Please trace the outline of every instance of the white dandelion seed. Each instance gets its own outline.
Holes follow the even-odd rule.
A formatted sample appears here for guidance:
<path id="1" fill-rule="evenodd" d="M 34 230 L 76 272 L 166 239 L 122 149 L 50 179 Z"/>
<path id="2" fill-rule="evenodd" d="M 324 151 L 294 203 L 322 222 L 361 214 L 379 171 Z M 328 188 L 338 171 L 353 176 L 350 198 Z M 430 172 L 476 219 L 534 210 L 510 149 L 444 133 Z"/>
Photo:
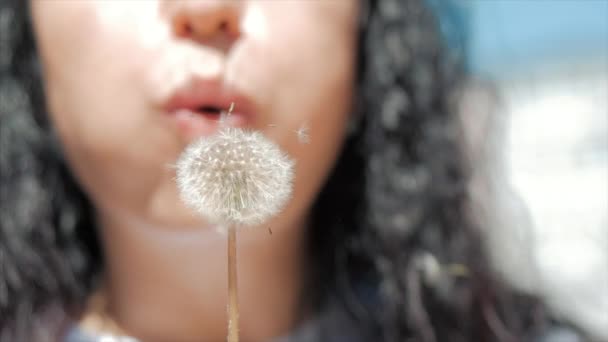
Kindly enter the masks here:
<path id="1" fill-rule="evenodd" d="M 296 134 L 299 142 L 303 144 L 308 144 L 310 141 L 309 131 L 309 127 L 306 123 L 302 123 L 304 124 L 301 124 L 297 131 L 295 131 Z"/>
<path id="2" fill-rule="evenodd" d="M 235 107 L 235 103 L 233 102 L 231 102 L 231 103 L 228 110 L 226 111 L 222 110 L 220 113 L 219 123 L 220 127 L 224 127 L 227 125 L 227 121 L 230 116 L 232 113 Z"/>
<path id="3" fill-rule="evenodd" d="M 199 139 L 186 148 L 177 162 L 177 184 L 183 201 L 213 223 L 230 226 L 250 226 L 262 223 L 279 212 L 291 196 L 294 172 L 293 171 L 294 162 L 273 143 L 258 132 L 229 127 L 224 127 L 215 135 Z"/>

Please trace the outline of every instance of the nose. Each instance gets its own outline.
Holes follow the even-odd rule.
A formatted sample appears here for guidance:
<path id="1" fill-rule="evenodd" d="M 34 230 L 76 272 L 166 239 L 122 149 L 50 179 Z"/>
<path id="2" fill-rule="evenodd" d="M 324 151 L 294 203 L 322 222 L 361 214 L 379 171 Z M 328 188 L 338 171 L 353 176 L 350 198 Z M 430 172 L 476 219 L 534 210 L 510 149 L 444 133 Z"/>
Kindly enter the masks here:
<path id="1" fill-rule="evenodd" d="M 240 23 L 242 14 L 242 2 L 233 0 L 167 0 L 162 3 L 165 8 L 165 12 L 168 14 L 172 32 L 178 37 L 192 40 L 199 43 L 214 44 L 229 44 L 238 39 L 241 33 Z"/>

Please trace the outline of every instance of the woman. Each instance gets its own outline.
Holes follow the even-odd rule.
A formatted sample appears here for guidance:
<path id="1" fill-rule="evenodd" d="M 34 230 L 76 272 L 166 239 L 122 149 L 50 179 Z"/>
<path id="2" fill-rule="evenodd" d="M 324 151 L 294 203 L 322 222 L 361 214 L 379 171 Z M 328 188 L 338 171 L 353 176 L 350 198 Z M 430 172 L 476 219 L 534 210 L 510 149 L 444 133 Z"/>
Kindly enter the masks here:
<path id="1" fill-rule="evenodd" d="M 465 76 L 456 55 L 443 47 L 436 20 L 422 0 L 185 2 L 179 1 L 1 1 L 0 166 L 0 335 L 3 341 L 92 340 L 104 334 L 132 336 L 144 341 L 223 341 L 225 334 L 225 238 L 180 203 L 171 166 L 188 143 L 217 129 L 216 113 L 235 101 L 234 125 L 261 131 L 297 161 L 294 195 L 283 212 L 264 226 L 239 232 L 241 340 L 376 341 L 516 341 L 533 339 L 546 322 L 539 304 L 510 292 L 494 280 L 484 256 L 477 227 L 466 213 L 469 165 L 461 146 L 458 121 L 449 100 Z M 309 126 L 309 143 L 302 143 L 295 132 Z"/>

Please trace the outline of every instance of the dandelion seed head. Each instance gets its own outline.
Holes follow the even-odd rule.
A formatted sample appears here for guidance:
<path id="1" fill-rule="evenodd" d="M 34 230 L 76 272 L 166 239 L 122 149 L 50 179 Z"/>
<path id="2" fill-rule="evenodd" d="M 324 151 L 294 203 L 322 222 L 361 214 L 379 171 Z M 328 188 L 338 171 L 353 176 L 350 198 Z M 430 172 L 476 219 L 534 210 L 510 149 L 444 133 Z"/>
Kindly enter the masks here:
<path id="1" fill-rule="evenodd" d="M 284 206 L 291 195 L 292 189 L 294 162 L 277 145 L 266 138 L 259 132 L 230 127 L 225 127 L 213 136 L 202 138 L 194 142 L 185 149 L 177 163 L 177 184 L 182 200 L 211 222 L 223 225 L 252 226 L 262 223 L 278 213 Z"/>

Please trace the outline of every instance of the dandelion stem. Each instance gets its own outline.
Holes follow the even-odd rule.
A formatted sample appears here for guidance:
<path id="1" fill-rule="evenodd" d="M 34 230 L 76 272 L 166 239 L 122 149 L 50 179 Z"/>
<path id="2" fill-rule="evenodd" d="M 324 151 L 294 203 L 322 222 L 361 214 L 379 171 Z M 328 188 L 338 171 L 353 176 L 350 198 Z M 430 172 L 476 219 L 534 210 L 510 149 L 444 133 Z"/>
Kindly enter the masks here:
<path id="1" fill-rule="evenodd" d="M 237 266 L 236 243 L 236 226 L 231 225 L 228 230 L 228 244 L 227 242 L 228 250 L 228 333 L 227 342 L 239 342 L 239 337 L 238 327 L 239 323 L 239 313 L 237 291 Z"/>

